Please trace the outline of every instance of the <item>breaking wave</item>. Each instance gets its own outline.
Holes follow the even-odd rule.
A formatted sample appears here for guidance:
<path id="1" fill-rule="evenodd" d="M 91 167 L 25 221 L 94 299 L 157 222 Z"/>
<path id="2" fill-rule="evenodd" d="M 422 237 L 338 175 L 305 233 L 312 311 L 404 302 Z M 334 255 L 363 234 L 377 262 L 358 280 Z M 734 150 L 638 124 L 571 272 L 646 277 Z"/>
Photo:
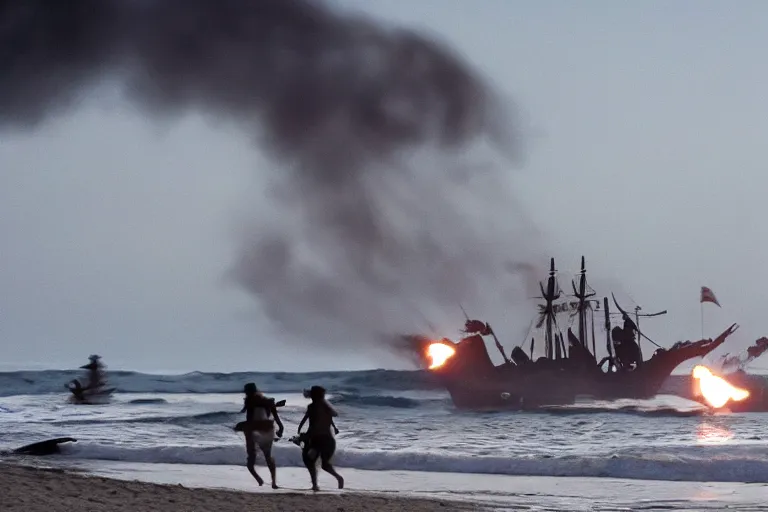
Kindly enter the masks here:
<path id="1" fill-rule="evenodd" d="M 397 396 L 375 395 L 362 395 L 341 393 L 333 395 L 333 400 L 335 404 L 340 404 L 349 405 L 357 407 L 379 407 L 402 408 L 407 409 L 419 407 L 429 403 L 440 403 L 438 404 L 450 403 L 450 399 L 420 399 Z"/>
<path id="2" fill-rule="evenodd" d="M 341 467 L 369 470 L 388 470 L 543 476 L 602 477 L 675 481 L 768 482 L 768 447 L 761 445 L 743 445 L 739 446 L 696 446 L 622 450 L 611 454 L 590 456 L 572 455 L 557 457 L 535 456 L 528 457 L 457 455 L 411 451 L 377 451 L 339 450 L 334 461 Z M 244 448 L 240 445 L 206 447 L 170 446 L 147 448 L 129 448 L 121 446 L 79 443 L 62 447 L 63 457 L 94 460 L 211 465 L 243 465 L 245 457 Z M 282 440 L 274 448 L 281 466 L 302 467 L 299 448 Z"/>
<path id="3" fill-rule="evenodd" d="M 235 424 L 242 419 L 242 415 L 236 412 L 231 411 L 217 411 L 186 415 L 167 416 L 161 415 L 119 418 L 119 419 L 109 419 L 109 424 L 169 424 L 187 426 L 211 425 L 227 423 Z M 86 418 L 71 419 L 55 421 L 42 421 L 38 422 L 30 421 L 26 423 L 43 423 L 49 425 L 63 426 L 94 425 L 101 425 L 106 423 L 103 419 L 96 417 L 84 417 Z"/>

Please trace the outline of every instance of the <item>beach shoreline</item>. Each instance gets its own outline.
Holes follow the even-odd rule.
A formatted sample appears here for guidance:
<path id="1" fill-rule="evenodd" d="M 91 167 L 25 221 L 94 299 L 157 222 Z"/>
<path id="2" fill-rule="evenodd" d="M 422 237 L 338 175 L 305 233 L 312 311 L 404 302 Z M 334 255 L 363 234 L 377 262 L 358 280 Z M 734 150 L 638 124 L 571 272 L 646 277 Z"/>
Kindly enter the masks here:
<path id="1" fill-rule="evenodd" d="M 736 511 L 763 510 L 768 485 L 727 482 L 679 482 L 586 477 L 542 477 L 396 471 L 374 471 L 339 468 L 350 485 L 341 491 L 335 489 L 333 477 L 320 473 L 321 493 L 311 494 L 305 468 L 279 467 L 278 473 L 279 490 L 257 486 L 244 467 L 98 461 L 55 457 L 0 458 L 0 481 L 10 484 L 10 493 L 0 493 L 0 510 L 46 512 L 80 510 L 129 510 L 133 511 L 162 510 L 228 511 L 256 505 L 258 510 L 327 510 L 336 512 L 408 510 L 420 511 L 513 510 L 589 511 L 682 510 L 717 511 L 725 509 Z"/>
<path id="2" fill-rule="evenodd" d="M 190 488 L 182 485 L 160 484 L 136 480 L 131 481 L 94 475 L 76 468 L 62 468 L 6 462 L 0 462 L 0 480 L 5 484 L 0 503 L 3 512 L 70 512 L 74 510 L 103 511 L 124 510 L 134 512 L 141 512 L 161 509 L 165 512 L 211 511 L 222 512 L 241 512 L 245 510 L 257 509 L 264 512 L 290 511 L 335 512 L 385 512 L 407 510 L 417 512 L 487 510 L 491 508 L 463 502 L 399 496 L 387 496 L 376 492 L 342 491 L 317 493 L 295 490 L 262 492 L 263 488 L 256 488 L 253 492 L 218 488 Z"/>

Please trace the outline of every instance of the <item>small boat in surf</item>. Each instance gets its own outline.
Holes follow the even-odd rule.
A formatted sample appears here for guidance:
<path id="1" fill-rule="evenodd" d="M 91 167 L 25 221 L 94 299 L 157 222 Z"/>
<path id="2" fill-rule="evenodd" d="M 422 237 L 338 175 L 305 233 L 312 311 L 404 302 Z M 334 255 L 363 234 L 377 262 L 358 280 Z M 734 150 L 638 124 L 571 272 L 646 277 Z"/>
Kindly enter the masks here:
<path id="1" fill-rule="evenodd" d="M 528 354 L 522 346 L 513 347 L 508 357 L 488 322 L 466 318 L 464 337 L 458 343 L 447 339 L 433 341 L 421 336 L 418 342 L 430 365 L 430 370 L 448 391 L 456 408 L 486 410 L 518 410 L 573 404 L 580 396 L 598 400 L 643 399 L 654 397 L 674 369 L 687 360 L 705 356 L 722 344 L 738 327 L 735 323 L 714 339 L 679 342 L 668 348 L 662 348 L 638 329 L 639 319 L 667 313 L 640 314 L 641 308 L 635 308 L 635 320 L 612 299 L 619 313 L 611 313 L 607 296 L 601 301 L 594 299 L 596 293 L 587 285 L 585 261 L 582 257 L 578 283 L 572 281 L 574 300 L 561 301 L 562 294 L 557 281 L 554 259 L 551 259 L 547 284 L 539 283 L 544 303 L 540 305 L 536 329 L 543 329 L 543 354 L 534 360 L 537 339 L 531 338 Z M 595 316 L 600 314 L 601 305 L 604 323 L 606 356 L 597 360 L 598 341 L 595 332 Z M 504 360 L 503 365 L 494 365 L 486 348 L 484 337 L 492 337 Z M 576 334 L 568 327 L 565 337 L 559 328 L 559 320 L 565 316 L 578 323 Z M 639 340 L 644 339 L 656 347 L 650 358 L 644 359 Z M 623 326 L 612 326 L 611 316 L 620 316 Z"/>
<path id="2" fill-rule="evenodd" d="M 91 355 L 89 358 L 89 363 L 80 367 L 82 369 L 89 370 L 85 378 L 86 385 L 82 385 L 79 379 L 73 379 L 67 386 L 70 392 L 69 401 L 74 404 L 94 405 L 105 404 L 109 403 L 116 388 L 112 387 L 107 387 L 105 372 L 105 367 L 99 355 Z"/>

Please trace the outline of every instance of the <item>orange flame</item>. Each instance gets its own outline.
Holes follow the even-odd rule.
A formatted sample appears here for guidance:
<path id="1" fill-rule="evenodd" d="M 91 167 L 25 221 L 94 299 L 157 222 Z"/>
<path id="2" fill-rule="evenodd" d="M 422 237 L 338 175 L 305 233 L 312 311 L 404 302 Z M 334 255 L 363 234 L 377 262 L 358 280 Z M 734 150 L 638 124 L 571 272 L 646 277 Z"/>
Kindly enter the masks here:
<path id="1" fill-rule="evenodd" d="M 451 357 L 455 354 L 455 349 L 452 347 L 444 343 L 436 343 L 429 344 L 427 351 L 427 357 L 431 358 L 431 363 L 428 369 L 434 369 L 443 365 Z"/>
<path id="2" fill-rule="evenodd" d="M 693 370 L 692 374 L 693 378 L 697 379 L 701 393 L 705 400 L 714 408 L 718 408 L 722 407 L 731 400 L 736 401 L 741 401 L 749 397 L 749 391 L 732 385 L 726 380 L 714 374 L 705 366 L 701 365 L 697 365 Z"/>

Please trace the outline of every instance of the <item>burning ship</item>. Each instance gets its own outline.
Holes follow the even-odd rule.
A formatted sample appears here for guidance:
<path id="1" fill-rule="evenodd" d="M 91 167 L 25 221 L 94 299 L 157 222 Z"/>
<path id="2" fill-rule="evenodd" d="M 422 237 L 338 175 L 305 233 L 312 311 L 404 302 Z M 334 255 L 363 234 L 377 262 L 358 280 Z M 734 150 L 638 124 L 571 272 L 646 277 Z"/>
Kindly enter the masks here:
<path id="1" fill-rule="evenodd" d="M 597 294 L 587 285 L 585 261 L 582 257 L 578 283 L 572 281 L 574 301 L 556 303 L 562 294 L 556 276 L 555 261 L 551 259 L 547 284 L 539 283 L 544 303 L 539 306 L 538 328 L 543 328 L 543 356 L 533 359 L 537 340 L 532 337 L 528 353 L 520 346 L 514 347 L 508 357 L 490 325 L 483 321 L 466 318 L 464 338 L 457 342 L 446 339 L 434 342 L 422 340 L 426 356 L 431 361 L 430 368 L 449 392 L 456 407 L 469 409 L 514 410 L 572 404 L 580 396 L 601 400 L 628 398 L 643 399 L 655 396 L 666 379 L 677 366 L 690 359 L 705 356 L 722 344 L 738 327 L 735 323 L 714 339 L 704 339 L 694 342 L 679 342 L 667 349 L 660 346 L 642 333 L 638 327 L 640 317 L 650 317 L 667 313 L 640 314 L 640 307 L 635 308 L 635 320 L 612 299 L 619 313 L 610 313 L 608 297 L 602 299 L 606 356 L 597 360 L 598 341 L 595 332 L 595 316 L 600 313 L 601 302 L 593 297 Z M 492 337 L 504 360 L 503 365 L 494 365 L 486 348 L 484 336 Z M 564 337 L 557 322 L 564 315 L 576 319 L 577 333 L 569 327 Z M 640 337 L 657 346 L 650 358 L 644 359 L 640 343 Z M 611 327 L 611 316 L 621 316 L 624 325 Z"/>
<path id="2" fill-rule="evenodd" d="M 747 365 L 768 351 L 768 338 L 764 337 L 757 340 L 754 345 L 748 347 L 746 356 L 731 356 L 727 354 L 723 356 L 717 368 L 713 369 L 703 365 L 696 366 L 691 374 L 692 379 L 690 391 L 682 396 L 696 401 L 708 407 L 713 411 L 748 412 L 768 412 L 768 379 L 764 376 L 748 374 L 746 370 Z"/>

